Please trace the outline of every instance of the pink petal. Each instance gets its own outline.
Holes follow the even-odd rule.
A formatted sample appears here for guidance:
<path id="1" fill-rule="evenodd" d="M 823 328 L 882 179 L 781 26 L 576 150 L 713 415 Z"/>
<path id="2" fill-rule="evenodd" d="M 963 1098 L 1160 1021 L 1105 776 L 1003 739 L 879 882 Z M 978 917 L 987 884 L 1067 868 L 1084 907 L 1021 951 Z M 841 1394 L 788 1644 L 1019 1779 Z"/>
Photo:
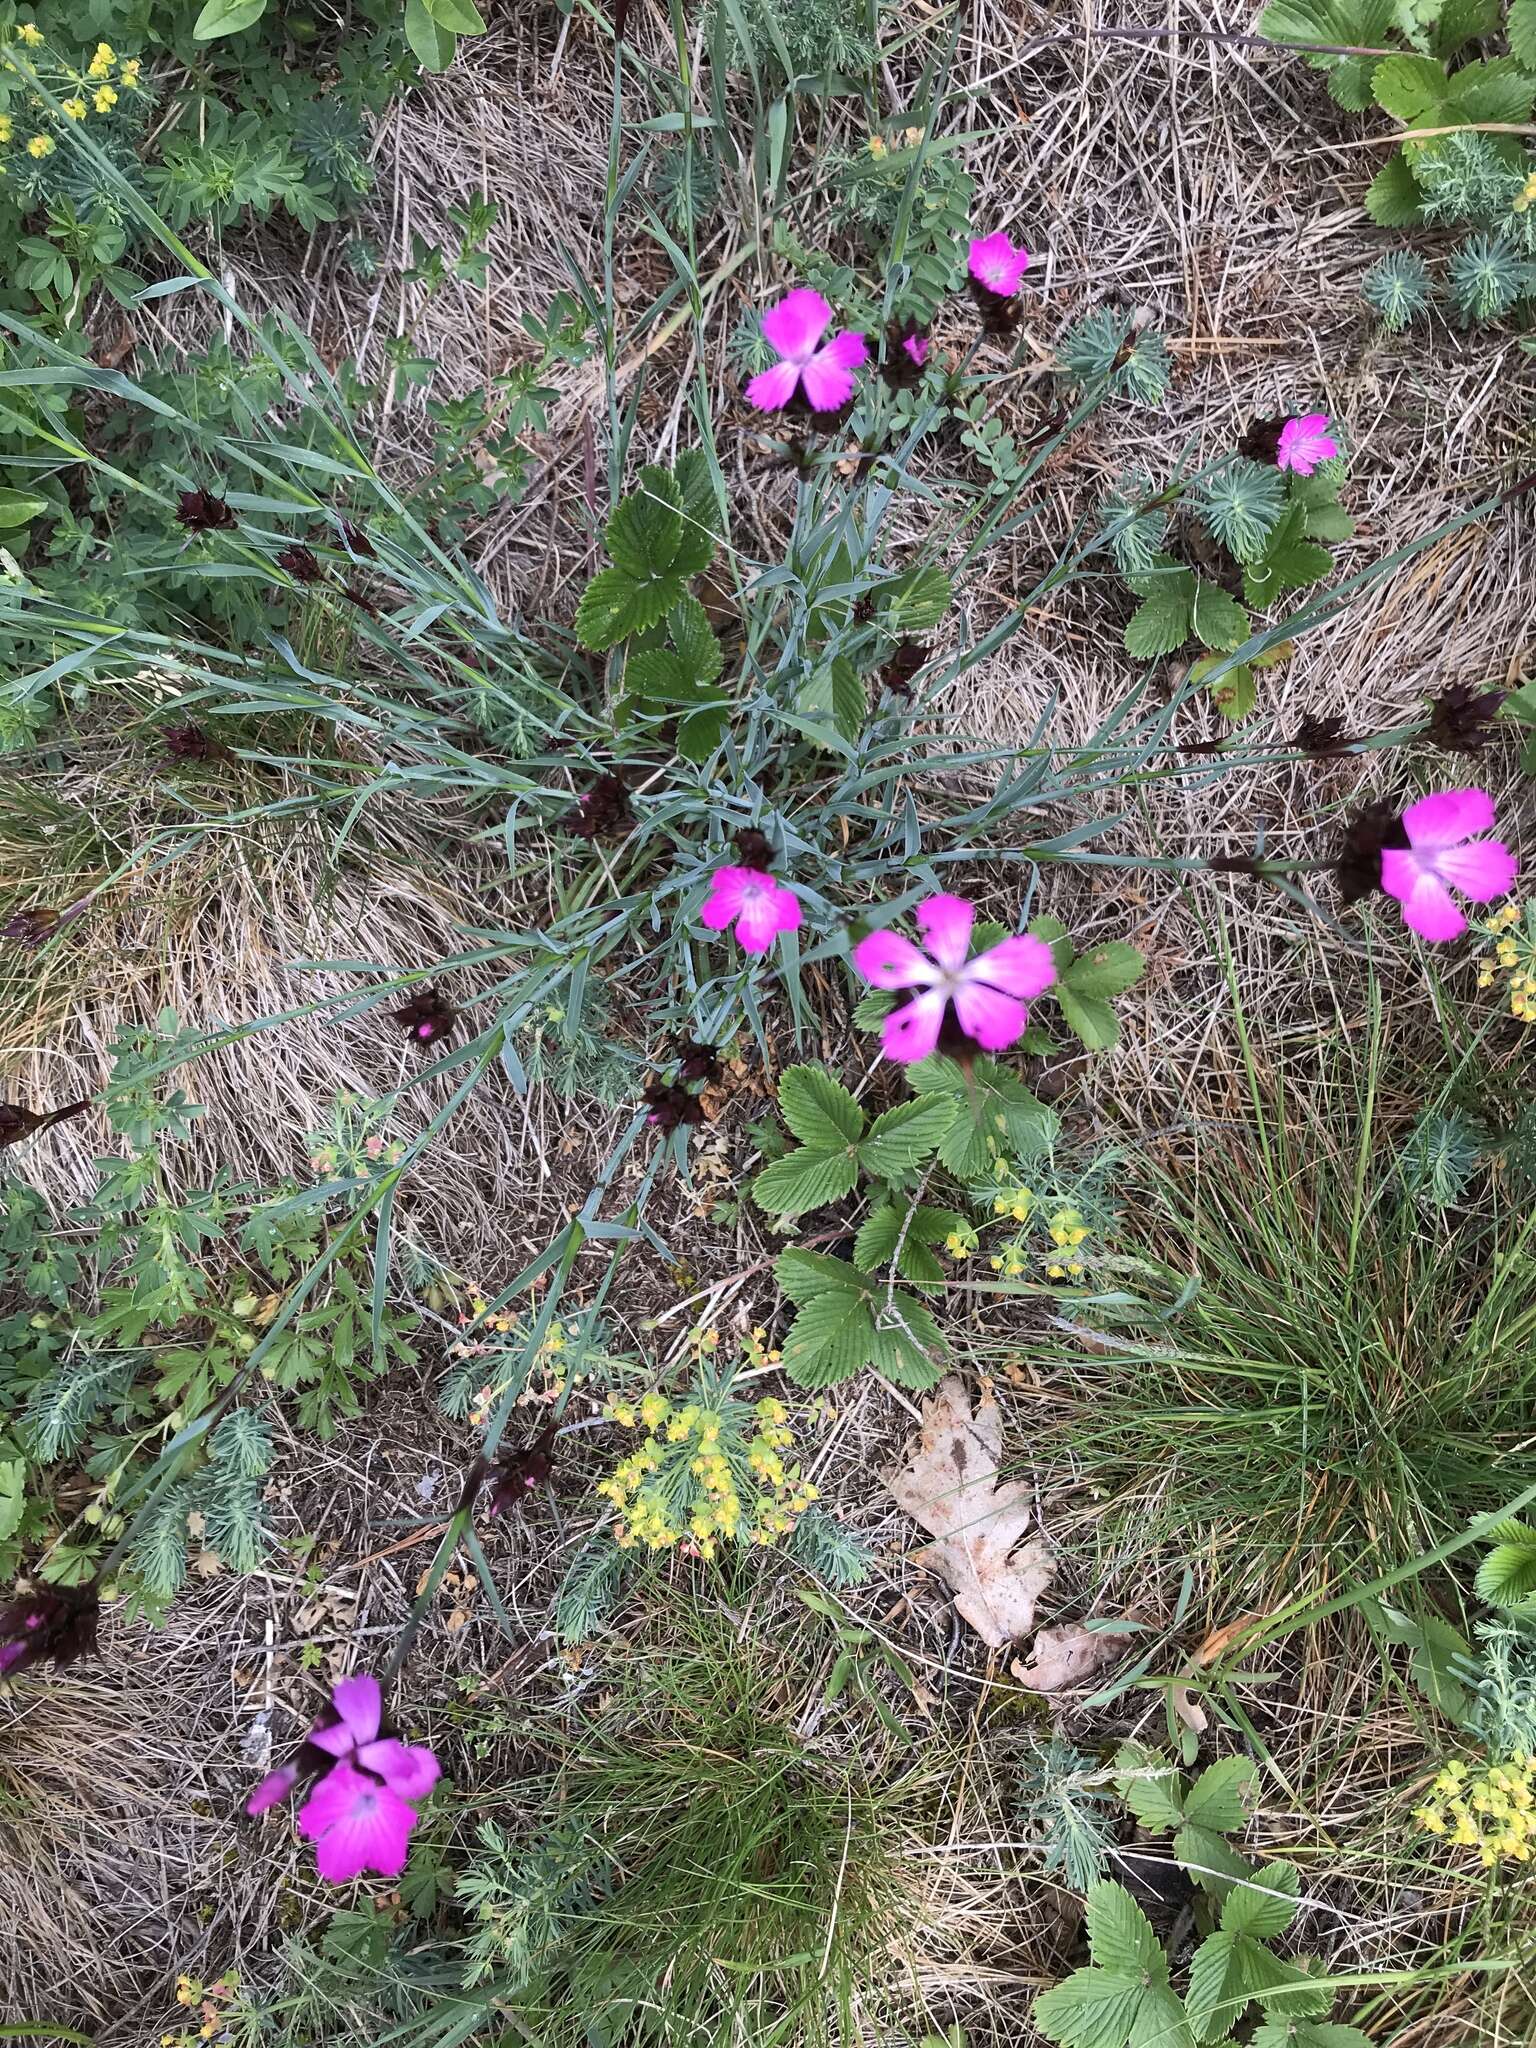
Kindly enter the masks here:
<path id="1" fill-rule="evenodd" d="M 787 360 L 779 363 L 753 377 L 746 386 L 746 396 L 749 403 L 760 410 L 777 410 L 787 405 L 794 396 L 800 380 L 800 369 L 795 363 Z"/>
<path id="2" fill-rule="evenodd" d="M 326 1775 L 297 1815 L 301 1834 L 315 1842 L 318 1873 L 330 1882 L 345 1882 L 370 1869 L 384 1876 L 397 1876 L 406 1864 L 410 1831 L 418 1819 L 414 1809 L 387 1786 L 341 1762 Z"/>
<path id="3" fill-rule="evenodd" d="M 1434 857 L 1434 867 L 1440 877 L 1474 902 L 1484 903 L 1508 892 L 1514 885 L 1519 869 L 1518 859 L 1502 842 L 1489 839 L 1445 850 Z"/>
<path id="4" fill-rule="evenodd" d="M 1277 465 L 1303 476 L 1310 476 L 1318 464 L 1337 455 L 1339 451 L 1338 444 L 1328 433 L 1329 417 L 1321 412 L 1287 420 L 1282 428 L 1276 454 Z"/>
<path id="5" fill-rule="evenodd" d="M 1445 886 L 1433 869 L 1420 863 L 1410 850 L 1385 849 L 1382 854 L 1382 888 L 1401 903 L 1405 923 L 1426 940 L 1441 941 L 1455 938 L 1465 930 L 1467 922 Z"/>
<path id="6" fill-rule="evenodd" d="M 263 1814 L 287 1796 L 297 1782 L 299 1771 L 297 1763 L 290 1763 L 270 1773 L 262 1780 L 246 1802 L 245 1812 L 253 1817 Z"/>
<path id="7" fill-rule="evenodd" d="M 805 363 L 800 374 L 807 401 L 814 411 L 835 410 L 847 402 L 854 388 L 853 370 L 866 360 L 867 344 L 864 334 L 844 332 L 837 335 Z"/>
<path id="8" fill-rule="evenodd" d="M 904 338 L 901 344 L 902 348 L 916 366 L 922 367 L 926 363 L 931 347 L 930 338 L 924 335 L 913 335 Z"/>
<path id="9" fill-rule="evenodd" d="M 851 958 L 856 972 L 874 987 L 888 990 L 929 987 L 941 979 L 941 972 L 913 942 L 896 932 L 883 930 L 869 934 L 854 947 Z"/>
<path id="10" fill-rule="evenodd" d="M 1054 959 L 1050 946 L 1034 936 L 1026 934 L 1006 939 L 968 963 L 963 971 L 966 981 L 983 983 L 1019 998 L 1033 998 L 1055 981 Z"/>
<path id="11" fill-rule="evenodd" d="M 804 363 L 811 355 L 832 317 L 832 309 L 824 297 L 813 289 L 803 287 L 793 290 L 763 314 L 761 322 L 763 334 L 780 355 L 797 364 Z"/>
<path id="12" fill-rule="evenodd" d="M 1418 850 L 1435 850 L 1456 845 L 1477 833 L 1489 830 L 1495 823 L 1495 811 L 1492 798 L 1486 791 L 1476 787 L 1434 793 L 1416 802 L 1403 813 L 1402 821 L 1411 845 Z"/>
<path id="13" fill-rule="evenodd" d="M 726 866 L 715 870 L 711 878 L 711 892 L 700 912 L 701 921 L 709 929 L 718 931 L 726 928 L 742 912 L 748 890 L 762 879 L 757 870 L 733 866 Z"/>
<path id="14" fill-rule="evenodd" d="M 885 1055 L 904 1064 L 927 1058 L 935 1049 L 948 1000 L 942 990 L 932 990 L 895 1010 L 883 1021 L 882 1044 Z"/>
<path id="15" fill-rule="evenodd" d="M 953 895 L 940 893 L 926 899 L 917 907 L 915 918 L 929 951 L 942 968 L 951 973 L 958 971 L 965 962 L 974 920 L 974 907 L 970 902 Z"/>
<path id="16" fill-rule="evenodd" d="M 359 1673 L 342 1680 L 333 1688 L 332 1703 L 352 1733 L 355 1743 L 371 1742 L 378 1733 L 382 1709 L 381 1691 L 377 1680 L 371 1674 Z"/>
<path id="17" fill-rule="evenodd" d="M 1017 292 L 1030 260 L 1028 251 L 1022 248 L 1016 250 L 1007 234 L 1000 230 L 987 237 L 971 239 L 969 250 L 969 274 L 987 289 L 1000 296 L 1011 297 Z"/>
<path id="18" fill-rule="evenodd" d="M 755 954 L 768 951 L 780 931 L 795 929 L 800 921 L 800 907 L 792 893 L 765 875 L 753 874 L 753 886 L 746 892 L 735 929 L 735 936 L 744 951 Z"/>
<path id="19" fill-rule="evenodd" d="M 350 1756 L 356 1748 L 356 1739 L 352 1730 L 345 1721 L 341 1720 L 322 1727 L 317 1727 L 311 1731 L 308 1741 L 336 1759 Z"/>
<path id="20" fill-rule="evenodd" d="M 1027 1024 L 1027 1006 L 1015 997 L 979 982 L 967 982 L 955 991 L 954 1001 L 961 1028 L 986 1051 L 995 1052 L 1013 1044 L 1022 1036 Z"/>
<path id="21" fill-rule="evenodd" d="M 424 1798 L 432 1789 L 441 1774 L 441 1768 L 433 1752 L 424 1746 L 405 1744 L 394 1738 L 385 1738 L 360 1747 L 357 1763 L 384 1779 L 389 1789 L 403 1799 L 414 1801 Z"/>

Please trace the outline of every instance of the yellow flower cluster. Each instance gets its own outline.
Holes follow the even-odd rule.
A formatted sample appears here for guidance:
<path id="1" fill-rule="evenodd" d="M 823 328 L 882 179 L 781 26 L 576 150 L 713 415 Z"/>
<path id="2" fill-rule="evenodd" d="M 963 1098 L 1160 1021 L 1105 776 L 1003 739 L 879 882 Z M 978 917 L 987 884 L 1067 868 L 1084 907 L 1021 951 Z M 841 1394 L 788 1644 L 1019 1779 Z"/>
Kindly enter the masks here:
<path id="1" fill-rule="evenodd" d="M 1413 1814 L 1424 1831 L 1447 1838 L 1453 1845 L 1477 1849 L 1482 1866 L 1490 1869 L 1501 1860 L 1530 1861 L 1536 1841 L 1536 1759 L 1518 1750 L 1508 1760 L 1474 1769 L 1458 1758 L 1446 1764 L 1434 1781 L 1431 1798 Z"/>
<path id="2" fill-rule="evenodd" d="M 1524 1023 L 1536 1022 L 1536 937 L 1523 922 L 1524 914 L 1520 905 L 1509 903 L 1475 927 L 1484 938 L 1493 942 L 1493 961 L 1485 960 L 1479 970 L 1477 985 L 1480 990 L 1493 987 L 1499 974 L 1506 975 L 1510 1014 Z"/>
<path id="3" fill-rule="evenodd" d="M 645 1430 L 645 1438 L 596 1488 L 616 1510 L 615 1539 L 620 1548 L 662 1550 L 679 1545 L 703 1558 L 714 1558 L 721 1542 L 768 1545 L 793 1529 L 796 1520 L 818 1497 L 818 1489 L 782 1457 L 795 1440 L 783 1402 L 767 1396 L 752 1409 L 722 1393 L 714 1400 L 704 1391 L 677 1406 L 655 1389 L 636 1400 L 616 1399 L 604 1412 L 624 1428 Z M 765 1348 L 765 1332 L 752 1333 L 759 1352 Z M 757 1426 L 749 1438 L 749 1415 Z"/>
<path id="4" fill-rule="evenodd" d="M 1049 1217 L 1046 1227 L 1054 1251 L 1068 1255 L 1052 1259 L 1045 1270 L 1050 1279 L 1078 1279 L 1086 1270 L 1077 1253 L 1090 1234 L 1078 1209 L 1061 1206 Z M 1020 1171 L 999 1155 L 993 1161 L 993 1175 L 998 1184 L 992 1196 L 993 1215 L 1023 1225 L 1036 1216 L 1041 1199 L 1034 1189 L 1023 1182 Z M 1031 1250 L 1027 1237 L 1021 1234 L 989 1256 L 990 1269 L 1008 1280 L 1022 1277 L 1030 1268 Z M 977 1244 L 973 1232 L 950 1232 L 944 1247 L 954 1257 L 967 1257 Z"/>
<path id="5" fill-rule="evenodd" d="M 569 1338 L 579 1335 L 581 1324 L 574 1318 L 565 1327 L 554 1321 L 543 1337 L 515 1404 L 519 1407 L 552 1403 L 564 1393 L 570 1376 L 564 1356 Z M 457 1321 L 467 1334 L 448 1346 L 449 1357 L 466 1358 L 505 1354 L 509 1348 L 497 1340 L 517 1333 L 522 1317 L 505 1311 L 490 1316 L 485 1298 L 472 1296 L 469 1313 L 461 1313 Z M 483 1427 L 512 1380 L 507 1377 L 488 1381 L 477 1389 L 467 1417 L 473 1427 Z M 589 1375 L 577 1372 L 574 1383 L 580 1385 Z M 518 1372 L 525 1370 L 519 1355 Z"/>
<path id="6" fill-rule="evenodd" d="M 92 109 L 100 116 L 109 113 L 120 101 L 119 89 L 109 82 L 115 70 L 119 86 L 133 93 L 140 90 L 141 59 L 131 59 L 120 63 L 114 50 L 104 41 L 98 43 L 93 56 L 83 73 L 66 64 L 56 67 L 49 75 L 60 88 L 70 88 L 60 105 L 68 122 L 84 122 Z M 54 136 L 40 128 L 26 143 L 26 153 L 39 162 L 53 154 L 57 146 Z M 14 39 L 29 50 L 43 47 L 45 38 L 34 22 L 17 23 Z M 36 95 L 28 96 L 34 120 L 47 120 L 46 103 Z M 10 143 L 14 134 L 13 122 L 7 114 L 0 117 L 0 143 Z M 9 70 L 19 69 L 9 58 L 0 57 L 0 65 Z"/>

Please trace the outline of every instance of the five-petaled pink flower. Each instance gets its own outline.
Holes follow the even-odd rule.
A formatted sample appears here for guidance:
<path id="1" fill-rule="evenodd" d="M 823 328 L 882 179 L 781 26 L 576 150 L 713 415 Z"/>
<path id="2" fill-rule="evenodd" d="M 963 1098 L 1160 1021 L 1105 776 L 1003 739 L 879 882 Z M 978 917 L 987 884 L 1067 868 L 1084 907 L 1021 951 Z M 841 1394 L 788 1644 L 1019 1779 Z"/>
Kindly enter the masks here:
<path id="1" fill-rule="evenodd" d="M 970 278 L 987 291 L 998 297 L 1011 298 L 1017 293 L 1030 260 L 1029 252 L 1022 246 L 1016 249 L 1005 231 L 999 230 L 988 236 L 970 240 L 968 268 Z"/>
<path id="2" fill-rule="evenodd" d="M 1407 848 L 1385 847 L 1381 854 L 1381 886 L 1402 905 L 1405 923 L 1422 937 L 1435 941 L 1454 939 L 1466 929 L 1468 921 L 1449 893 L 1451 885 L 1475 903 L 1484 903 L 1509 891 L 1518 873 L 1518 860 L 1500 840 L 1473 838 L 1495 825 L 1494 803 L 1488 793 L 1478 787 L 1432 793 L 1411 806 L 1401 816 L 1408 843 Z"/>
<path id="3" fill-rule="evenodd" d="M 246 1810 L 252 1817 L 268 1811 L 305 1778 L 325 1773 L 297 1814 L 300 1833 L 316 1844 L 316 1867 L 323 1878 L 340 1884 L 368 1870 L 395 1877 L 405 1868 L 411 1831 L 419 1817 L 414 1804 L 430 1792 L 441 1772 L 433 1752 L 381 1734 L 382 1699 L 377 1679 L 361 1673 L 335 1685 L 330 1713 L 311 1732 L 297 1758 L 264 1778 L 247 1802 Z"/>
<path id="4" fill-rule="evenodd" d="M 1032 934 L 1009 937 L 971 960 L 967 958 L 975 911 L 971 903 L 950 894 L 935 894 L 916 906 L 916 920 L 928 949 L 926 953 L 905 937 L 886 929 L 869 934 L 855 946 L 852 957 L 856 972 L 878 989 L 916 991 L 914 998 L 888 1015 L 881 1030 L 885 1055 L 902 1062 L 920 1061 L 936 1050 L 950 1004 L 964 1037 L 985 1052 L 995 1052 L 1015 1043 L 1027 1027 L 1027 1001 L 1052 984 L 1056 973 L 1050 946 Z"/>
<path id="5" fill-rule="evenodd" d="M 1280 431 L 1275 460 L 1279 468 L 1291 470 L 1303 477 L 1310 477 L 1319 464 L 1339 455 L 1339 447 L 1329 430 L 1331 422 L 1325 413 L 1312 413 L 1286 419 Z"/>
<path id="6" fill-rule="evenodd" d="M 815 290 L 803 287 L 790 292 L 762 316 L 762 332 L 783 360 L 752 378 L 745 389 L 749 402 L 762 411 L 785 408 L 800 393 L 813 412 L 835 411 L 847 402 L 854 389 L 854 370 L 866 360 L 867 346 L 865 335 L 844 330 L 822 343 L 821 338 L 833 318 L 830 304 Z"/>
<path id="7" fill-rule="evenodd" d="M 725 866 L 716 870 L 711 879 L 711 891 L 700 912 L 702 922 L 709 930 L 722 931 L 734 923 L 736 939 L 745 951 L 754 955 L 766 952 L 780 933 L 798 929 L 802 917 L 801 906 L 791 890 L 762 869 L 748 866 Z"/>

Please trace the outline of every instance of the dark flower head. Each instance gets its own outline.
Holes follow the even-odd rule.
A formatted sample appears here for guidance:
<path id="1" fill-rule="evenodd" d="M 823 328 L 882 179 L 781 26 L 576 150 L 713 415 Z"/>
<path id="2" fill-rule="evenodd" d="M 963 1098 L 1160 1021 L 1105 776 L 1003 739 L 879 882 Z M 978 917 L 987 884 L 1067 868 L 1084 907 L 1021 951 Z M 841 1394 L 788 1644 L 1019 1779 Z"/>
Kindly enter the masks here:
<path id="1" fill-rule="evenodd" d="M 1342 752 L 1351 742 L 1344 737 L 1346 722 L 1341 715 L 1318 716 L 1309 712 L 1303 715 L 1291 745 L 1315 758 L 1323 758 Z"/>
<path id="2" fill-rule="evenodd" d="M 99 1617 L 99 1596 L 92 1587 L 39 1586 L 32 1595 L 16 1597 L 0 1611 L 0 1678 L 10 1678 L 31 1665 L 48 1658 L 59 1668 L 95 1650 Z"/>
<path id="3" fill-rule="evenodd" d="M 376 552 L 365 531 L 350 521 L 344 521 L 342 527 L 342 535 L 348 549 L 354 556 L 364 559 L 376 559 Z"/>
<path id="4" fill-rule="evenodd" d="M 189 532 L 228 530 L 234 530 L 238 523 L 235 515 L 225 500 L 202 488 L 180 493 L 177 515 L 178 520 Z"/>
<path id="5" fill-rule="evenodd" d="M 50 937 L 60 922 L 61 912 L 45 906 L 33 906 L 14 913 L 0 928 L 0 936 L 30 947 L 40 946 Z"/>
<path id="6" fill-rule="evenodd" d="M 718 1080 L 721 1072 L 717 1051 L 711 1046 L 688 1038 L 679 1043 L 679 1064 L 677 1078 L 680 1082 L 698 1081 L 712 1083 Z"/>
<path id="7" fill-rule="evenodd" d="M 1427 735 L 1442 750 L 1457 753 L 1475 753 L 1481 750 L 1489 738 L 1504 698 L 1504 693 L 1497 689 L 1481 692 L 1474 684 L 1456 683 L 1449 686 L 1432 702 Z"/>
<path id="8" fill-rule="evenodd" d="M 856 399 L 851 397 L 840 406 L 826 410 L 814 410 L 803 392 L 798 390 L 783 408 L 783 418 L 797 422 L 810 431 L 830 434 L 839 432 L 846 426 L 855 409 Z"/>
<path id="9" fill-rule="evenodd" d="M 371 618 L 378 619 L 380 615 L 378 606 L 374 602 L 359 586 L 353 583 L 348 583 L 342 587 L 341 595 Z"/>
<path id="10" fill-rule="evenodd" d="M 679 1085 L 654 1082 L 646 1085 L 643 1092 L 648 1111 L 646 1122 L 665 1133 L 683 1126 L 697 1126 L 705 1120 L 702 1100 Z"/>
<path id="11" fill-rule="evenodd" d="M 966 280 L 969 293 L 980 314 L 982 333 L 1001 338 L 1009 337 L 1017 331 L 1022 317 L 1022 302 L 1018 295 L 1003 296 L 993 291 L 973 275 Z"/>
<path id="12" fill-rule="evenodd" d="M 320 561 L 311 549 L 302 543 L 293 542 L 276 556 L 276 565 L 300 582 L 310 584 L 321 580 L 324 572 Z"/>
<path id="13" fill-rule="evenodd" d="M 757 828 L 746 828 L 735 836 L 735 848 L 738 865 L 758 872 L 769 872 L 774 858 L 774 850 L 767 836 Z"/>
<path id="14" fill-rule="evenodd" d="M 492 1515 L 519 1508 L 534 1490 L 548 1483 L 553 1468 L 556 1427 L 551 1421 L 529 1443 L 517 1450 L 501 1452 L 493 1469 L 488 1508 Z"/>
<path id="15" fill-rule="evenodd" d="M 898 642 L 891 656 L 879 671 L 880 680 L 884 687 L 910 702 L 913 696 L 913 680 L 930 658 L 932 649 L 928 643 L 905 638 Z"/>
<path id="16" fill-rule="evenodd" d="M 185 725 L 165 728 L 161 734 L 168 756 L 175 761 L 204 763 L 228 758 L 224 746 L 194 722 Z"/>
<path id="17" fill-rule="evenodd" d="M 393 1021 L 405 1028 L 413 1041 L 424 1044 L 448 1037 L 456 1024 L 458 1013 L 436 987 L 427 987 L 405 1004 L 389 1013 Z"/>
<path id="18" fill-rule="evenodd" d="M 1278 457 L 1281 435 L 1286 423 L 1285 415 L 1271 418 L 1254 416 L 1237 442 L 1237 453 L 1249 460 L 1263 464 L 1275 464 Z"/>
<path id="19" fill-rule="evenodd" d="M 880 374 L 890 391 L 914 390 L 920 385 L 932 346 L 929 337 L 921 331 L 915 319 L 910 317 L 900 322 L 893 321 L 886 328 L 885 358 L 880 367 Z"/>
<path id="20" fill-rule="evenodd" d="M 634 822 L 627 785 L 619 774 L 608 772 L 598 777 L 589 789 L 579 796 L 575 806 L 555 820 L 555 828 L 592 841 L 602 836 L 629 828 Z"/>
<path id="21" fill-rule="evenodd" d="M 83 1113 L 92 1105 L 87 1098 L 49 1112 L 34 1112 L 18 1104 L 0 1103 L 0 1148 L 14 1144 L 35 1133 Z"/>
<path id="22" fill-rule="evenodd" d="M 1378 800 L 1364 805 L 1347 823 L 1342 848 L 1334 864 L 1343 903 L 1350 904 L 1380 889 L 1382 885 L 1382 851 L 1407 848 L 1410 842 L 1400 814 L 1392 805 Z"/>

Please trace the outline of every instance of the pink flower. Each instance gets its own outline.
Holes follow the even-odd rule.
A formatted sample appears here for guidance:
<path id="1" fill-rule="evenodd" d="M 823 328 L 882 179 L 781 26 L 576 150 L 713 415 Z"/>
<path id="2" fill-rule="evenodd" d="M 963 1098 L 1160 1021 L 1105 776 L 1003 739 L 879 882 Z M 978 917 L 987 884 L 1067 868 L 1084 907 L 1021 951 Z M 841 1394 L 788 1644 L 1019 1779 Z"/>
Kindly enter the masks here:
<path id="1" fill-rule="evenodd" d="M 711 879 L 711 892 L 700 913 L 704 926 L 718 932 L 734 923 L 736 940 L 747 953 L 760 954 L 769 950 L 778 934 L 799 928 L 802 910 L 792 891 L 761 869 L 744 866 L 725 866 L 716 870 Z"/>
<path id="2" fill-rule="evenodd" d="M 1386 847 L 1381 852 L 1381 887 L 1402 905 L 1405 924 L 1432 942 L 1456 938 L 1466 929 L 1467 919 L 1451 897 L 1449 884 L 1475 903 L 1484 903 L 1511 890 L 1518 872 L 1518 860 L 1500 840 L 1472 838 L 1495 825 L 1494 803 L 1488 793 L 1478 787 L 1432 793 L 1406 809 L 1400 821 L 1409 841 L 1406 848 Z"/>
<path id="3" fill-rule="evenodd" d="M 361 1673 L 335 1685 L 329 1712 L 312 1730 L 297 1758 L 265 1777 L 247 1801 L 246 1812 L 256 1817 L 287 1796 L 301 1780 L 325 1772 L 298 1814 L 300 1833 L 317 1844 L 317 1869 L 326 1880 L 343 1883 L 368 1868 L 386 1876 L 398 1875 L 405 1865 L 409 1834 L 418 1817 L 413 1803 L 428 1795 L 441 1773 L 433 1752 L 381 1733 L 382 1699 L 377 1679 Z"/>
<path id="4" fill-rule="evenodd" d="M 935 894 L 917 906 L 916 920 L 928 948 L 927 954 L 901 935 L 883 930 L 868 935 L 853 949 L 853 964 L 860 975 L 877 988 L 921 991 L 884 1020 L 882 1034 L 885 1055 L 902 1062 L 920 1061 L 936 1049 L 950 1004 L 966 1039 L 986 1052 L 996 1052 L 1018 1041 L 1027 1026 L 1026 1000 L 1040 993 L 1056 979 L 1051 947 L 1032 935 L 1011 936 L 972 960 L 967 957 L 975 910 L 969 902 L 948 894 Z"/>
<path id="5" fill-rule="evenodd" d="M 920 368 L 925 365 L 931 348 L 931 339 L 920 332 L 903 337 L 900 345 L 913 364 Z"/>
<path id="6" fill-rule="evenodd" d="M 809 287 L 793 290 L 762 316 L 762 332 L 783 360 L 751 379 L 745 390 L 749 402 L 760 410 L 783 409 L 800 393 L 813 412 L 835 411 L 850 399 L 854 386 L 853 371 L 866 360 L 867 344 L 863 334 L 843 331 L 818 347 L 833 315 L 827 300 Z"/>
<path id="7" fill-rule="evenodd" d="M 1011 298 L 1018 290 L 1030 261 L 1029 252 L 1022 247 L 1015 249 L 1007 233 L 1000 230 L 985 238 L 972 238 L 969 247 L 968 275 L 985 290 L 998 297 Z"/>
<path id="8" fill-rule="evenodd" d="M 1279 468 L 1291 470 L 1303 477 L 1310 477 L 1319 464 L 1338 455 L 1339 447 L 1329 431 L 1330 421 L 1325 413 L 1312 413 L 1304 416 L 1288 418 L 1280 430 L 1275 460 Z"/>

